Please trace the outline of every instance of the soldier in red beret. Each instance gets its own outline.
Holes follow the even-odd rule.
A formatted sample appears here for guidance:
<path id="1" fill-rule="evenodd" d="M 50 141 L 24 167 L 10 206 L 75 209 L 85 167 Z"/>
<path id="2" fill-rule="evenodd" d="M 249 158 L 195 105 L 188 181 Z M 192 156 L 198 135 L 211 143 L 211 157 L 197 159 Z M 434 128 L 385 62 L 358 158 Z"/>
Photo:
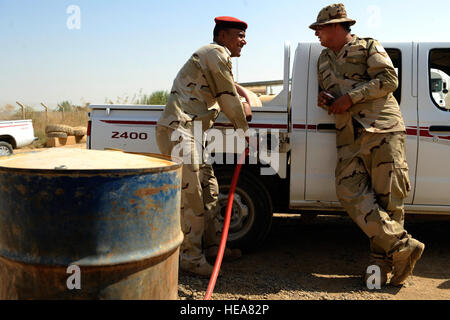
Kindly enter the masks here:
<path id="1" fill-rule="evenodd" d="M 196 145 L 194 130 L 194 122 L 199 121 L 204 132 L 212 127 L 220 111 L 223 111 L 235 128 L 245 131 L 249 128 L 247 121 L 251 120 L 251 110 L 248 103 L 241 103 L 240 95 L 251 101 L 233 79 L 231 57 L 240 57 L 242 48 L 246 45 L 245 34 L 248 24 L 236 18 L 223 16 L 215 18 L 214 42 L 204 46 L 195 52 L 180 70 L 174 81 L 168 101 L 158 123 L 156 130 L 156 139 L 161 153 L 170 155 L 177 144 L 187 142 L 188 146 Z M 219 187 L 211 164 L 190 162 L 185 160 L 182 171 L 181 214 L 181 222 L 184 239 L 180 249 L 180 269 L 200 276 L 210 276 L 214 267 L 205 258 L 213 259 L 217 255 L 221 228 L 215 208 L 218 200 Z M 224 259 L 234 259 L 241 256 L 241 251 L 237 249 L 230 250 L 225 251 Z M 170 139 L 174 132 L 182 136 L 182 141 Z M 190 159 L 203 159 L 196 154 Z M 193 153 L 197 152 L 194 147 Z"/>
<path id="2" fill-rule="evenodd" d="M 247 23 L 232 17 L 224 16 L 216 17 L 215 20 L 216 25 L 213 32 L 214 40 L 217 43 L 227 48 L 230 52 L 230 57 L 238 57 L 241 55 L 241 51 L 242 47 L 246 44 L 245 37 L 245 32 L 247 28 Z"/>

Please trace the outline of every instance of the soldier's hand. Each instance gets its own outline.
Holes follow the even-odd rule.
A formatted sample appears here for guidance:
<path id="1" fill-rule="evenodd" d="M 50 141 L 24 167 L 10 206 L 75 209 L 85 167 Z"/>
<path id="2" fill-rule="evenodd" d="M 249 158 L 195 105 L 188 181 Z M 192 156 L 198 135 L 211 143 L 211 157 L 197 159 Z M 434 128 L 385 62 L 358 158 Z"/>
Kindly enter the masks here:
<path id="1" fill-rule="evenodd" d="M 349 95 L 345 94 L 334 101 L 328 108 L 328 114 L 340 114 L 346 112 L 352 105 L 353 104 L 351 99 Z"/>
<path id="2" fill-rule="evenodd" d="M 321 91 L 318 96 L 318 100 L 317 102 L 318 106 L 323 107 L 327 107 L 332 98 L 331 98 L 332 96 L 329 92 L 325 91 Z"/>
<path id="3" fill-rule="evenodd" d="M 250 122 L 252 119 L 252 113 L 251 108 L 248 102 L 243 102 L 244 111 L 246 118 L 247 122 Z"/>

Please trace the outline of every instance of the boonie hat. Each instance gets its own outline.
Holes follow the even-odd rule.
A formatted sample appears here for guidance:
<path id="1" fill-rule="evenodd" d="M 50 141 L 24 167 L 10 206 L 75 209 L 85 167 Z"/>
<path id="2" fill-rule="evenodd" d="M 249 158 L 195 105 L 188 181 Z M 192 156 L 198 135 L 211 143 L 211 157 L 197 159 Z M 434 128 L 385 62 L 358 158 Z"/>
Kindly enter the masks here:
<path id="1" fill-rule="evenodd" d="M 226 28 L 234 28 L 242 30 L 246 30 L 248 26 L 247 23 L 236 18 L 228 16 L 219 16 L 221 17 L 216 17 L 214 20 L 216 24 L 216 26 L 220 26 Z"/>
<path id="2" fill-rule="evenodd" d="M 324 7 L 318 14 L 316 22 L 310 25 L 309 28 L 316 30 L 317 27 L 322 25 L 336 23 L 346 22 L 350 22 L 350 25 L 355 25 L 356 21 L 347 17 L 347 15 L 344 4 L 340 3 L 338 4 L 334 4 Z"/>

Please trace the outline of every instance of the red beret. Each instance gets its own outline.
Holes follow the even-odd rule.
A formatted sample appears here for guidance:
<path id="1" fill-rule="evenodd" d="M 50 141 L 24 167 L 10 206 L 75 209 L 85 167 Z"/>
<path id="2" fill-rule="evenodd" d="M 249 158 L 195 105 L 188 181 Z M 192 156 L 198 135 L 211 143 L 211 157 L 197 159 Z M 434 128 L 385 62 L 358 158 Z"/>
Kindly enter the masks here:
<path id="1" fill-rule="evenodd" d="M 236 18 L 228 16 L 222 16 L 214 18 L 216 25 L 220 25 L 225 27 L 241 29 L 245 31 L 246 30 L 248 26 L 247 23 Z"/>

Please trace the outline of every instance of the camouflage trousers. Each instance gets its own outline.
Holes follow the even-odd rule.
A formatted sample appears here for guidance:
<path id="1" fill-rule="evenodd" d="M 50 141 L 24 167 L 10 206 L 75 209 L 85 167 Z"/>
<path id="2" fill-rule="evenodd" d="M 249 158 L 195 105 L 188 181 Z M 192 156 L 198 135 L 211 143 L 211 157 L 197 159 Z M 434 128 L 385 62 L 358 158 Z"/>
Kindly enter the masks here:
<path id="1" fill-rule="evenodd" d="M 218 199 L 218 195 L 219 187 L 212 166 L 208 164 L 191 164 L 187 163 L 182 166 L 181 214 L 181 225 L 184 235 L 184 239 L 180 249 L 180 260 L 199 264 L 206 263 L 204 250 L 212 246 L 218 246 L 220 242 L 221 230 L 221 224 L 217 218 L 215 210 Z M 156 138 L 158 146 L 162 154 L 171 155 L 173 148 L 184 139 L 189 139 L 192 145 L 194 137 L 189 133 L 191 128 L 182 128 L 183 133 L 183 138 L 177 141 L 171 141 L 171 136 L 174 131 L 174 129 L 158 125 L 156 129 Z"/>
<path id="2" fill-rule="evenodd" d="M 360 128 L 355 135 L 354 144 L 338 147 L 338 162 L 336 168 L 336 192 L 341 203 L 352 219 L 370 239 L 371 263 L 391 263 L 393 253 L 403 248 L 410 236 L 404 228 L 404 200 L 407 196 L 410 188 L 405 152 L 405 142 L 406 136 L 404 132 L 381 133 L 372 133 Z"/>

